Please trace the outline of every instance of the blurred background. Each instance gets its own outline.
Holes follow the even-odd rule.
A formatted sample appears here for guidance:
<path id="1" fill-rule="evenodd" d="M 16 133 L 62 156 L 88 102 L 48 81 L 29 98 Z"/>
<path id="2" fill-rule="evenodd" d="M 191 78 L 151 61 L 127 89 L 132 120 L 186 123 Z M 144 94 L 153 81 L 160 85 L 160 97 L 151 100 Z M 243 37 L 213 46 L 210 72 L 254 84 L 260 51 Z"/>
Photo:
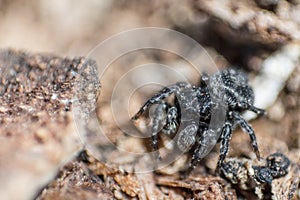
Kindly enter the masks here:
<path id="1" fill-rule="evenodd" d="M 177 0 L 154 0 L 150 2 L 145 0 L 140 1 L 134 0 L 125 1 L 121 0 L 102 1 L 92 0 L 81 0 L 74 2 L 70 0 L 60 1 L 42 1 L 0 0 L 0 48 L 6 48 L 10 47 L 27 50 L 34 52 L 48 52 L 68 56 L 85 55 L 100 42 L 113 35 L 129 29 L 150 26 L 169 28 L 185 33 L 213 51 L 217 51 L 216 60 L 222 67 L 225 62 L 222 56 L 231 64 L 244 67 L 258 72 L 262 61 L 268 54 L 287 42 L 300 38 L 298 26 L 300 21 L 299 13 L 300 7 L 298 1 L 275 1 L 264 0 L 232 2 L 213 1 L 211 2 L 190 0 L 184 2 Z"/>
<path id="2" fill-rule="evenodd" d="M 36 1 L 12 1 L 0 0 L 1 15 L 0 24 L 0 45 L 2 48 L 9 47 L 25 49 L 30 49 L 31 51 L 48 52 L 54 52 L 57 54 L 74 56 L 75 55 L 83 55 L 98 43 L 112 35 L 128 29 L 149 26 L 169 27 L 173 21 L 178 23 L 191 22 L 195 20 L 187 4 L 179 5 L 174 1 L 114 1 L 80 0 L 75 2 L 70 0 L 62 1 L 48 1 L 44 0 Z M 182 13 L 177 16 L 176 12 Z M 179 20 L 175 18 L 181 16 Z M 174 19 L 171 18 L 174 14 Z"/>
<path id="3" fill-rule="evenodd" d="M 56 54 L 69 56 L 84 55 L 100 42 L 119 32 L 134 28 L 138 28 L 148 26 L 162 27 L 174 29 L 185 33 L 203 44 L 214 46 L 216 49 L 221 50 L 220 45 L 224 42 L 222 37 L 213 30 L 211 24 L 210 20 L 206 14 L 199 11 L 194 1 L 181 1 L 177 0 L 173 1 L 167 0 L 160 1 L 156 0 L 150 2 L 146 1 L 137 1 L 133 0 L 127 1 L 105 1 L 89 0 L 85 1 L 81 0 L 74 2 L 70 0 L 62 1 L 48 1 L 44 0 L 36 1 L 12 1 L 0 0 L 1 13 L 0 26 L 0 47 L 5 48 L 9 47 L 23 49 L 38 52 L 52 52 Z M 225 54 L 232 57 L 231 54 L 233 50 Z M 236 59 L 236 55 L 231 59 Z"/>

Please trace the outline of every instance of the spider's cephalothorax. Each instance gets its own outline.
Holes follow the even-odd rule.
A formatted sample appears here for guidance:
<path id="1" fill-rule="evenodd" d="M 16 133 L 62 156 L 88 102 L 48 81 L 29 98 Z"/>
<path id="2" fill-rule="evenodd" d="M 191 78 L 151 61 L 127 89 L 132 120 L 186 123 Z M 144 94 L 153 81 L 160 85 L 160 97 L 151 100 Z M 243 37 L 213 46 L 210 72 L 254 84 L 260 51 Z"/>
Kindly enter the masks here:
<path id="1" fill-rule="evenodd" d="M 199 86 L 192 86 L 188 83 L 182 82 L 166 87 L 152 97 L 146 102 L 132 119 L 137 120 L 152 104 L 157 104 L 152 121 L 152 144 L 155 151 L 158 152 L 158 133 L 162 132 L 169 135 L 177 133 L 175 137 L 177 147 L 183 151 L 191 150 L 192 156 L 190 170 L 196 167 L 198 163 L 213 147 L 219 141 L 221 142 L 219 158 L 217 168 L 219 170 L 228 152 L 229 144 L 233 129 L 236 125 L 240 125 L 245 132 L 249 134 L 253 148 L 258 158 L 260 157 L 255 134 L 251 126 L 243 119 L 241 115 L 244 111 L 249 110 L 254 112 L 260 115 L 264 114 L 264 110 L 254 107 L 254 96 L 252 88 L 249 86 L 247 77 L 242 72 L 231 69 L 226 69 L 212 75 L 203 74 Z M 210 128 L 213 110 L 223 108 L 225 111 L 225 119 L 220 131 Z M 174 103 L 171 104 L 163 100 L 175 93 Z"/>

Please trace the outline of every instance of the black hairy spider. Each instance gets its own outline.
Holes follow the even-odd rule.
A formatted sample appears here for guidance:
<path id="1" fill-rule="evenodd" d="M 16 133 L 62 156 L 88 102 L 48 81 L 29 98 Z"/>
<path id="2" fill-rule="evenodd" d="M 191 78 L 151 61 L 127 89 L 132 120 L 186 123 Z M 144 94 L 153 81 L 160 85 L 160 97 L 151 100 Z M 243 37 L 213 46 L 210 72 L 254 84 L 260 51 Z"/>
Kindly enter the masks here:
<path id="1" fill-rule="evenodd" d="M 263 115 L 265 111 L 254 106 L 254 94 L 252 88 L 248 85 L 248 80 L 244 73 L 231 69 L 226 69 L 212 75 L 202 74 L 199 86 L 193 86 L 188 83 L 182 82 L 177 83 L 164 88 L 148 100 L 132 118 L 132 120 L 137 120 L 152 104 L 157 104 L 152 121 L 152 136 L 151 134 L 153 148 L 159 159 L 158 146 L 158 134 L 161 132 L 170 136 L 176 133 L 175 140 L 178 148 L 185 151 L 189 149 L 192 153 L 191 164 L 190 162 L 189 171 L 195 168 L 199 162 L 213 147 L 219 141 L 221 142 L 219 159 L 217 165 L 217 170 L 219 170 L 228 152 L 229 144 L 231 137 L 232 131 L 238 124 L 245 132 L 249 134 L 254 151 L 258 159 L 260 156 L 255 134 L 251 126 L 245 121 L 241 115 L 244 111 L 249 110 L 254 112 L 259 115 Z M 218 130 L 213 130 L 209 126 L 214 110 L 220 108 L 224 108 L 225 112 L 225 119 L 222 127 Z M 164 100 L 173 94 L 175 94 L 173 105 Z"/>

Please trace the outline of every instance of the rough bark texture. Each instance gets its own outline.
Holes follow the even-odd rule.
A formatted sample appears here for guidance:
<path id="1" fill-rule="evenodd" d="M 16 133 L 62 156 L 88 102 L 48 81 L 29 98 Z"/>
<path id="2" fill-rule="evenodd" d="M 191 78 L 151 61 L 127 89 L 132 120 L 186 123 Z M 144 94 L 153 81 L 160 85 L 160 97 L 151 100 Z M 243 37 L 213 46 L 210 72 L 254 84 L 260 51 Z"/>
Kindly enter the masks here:
<path id="1" fill-rule="evenodd" d="M 1 73 L 0 94 L 0 138 L 1 142 L 0 155 L 1 181 L 0 191 L 1 199 L 31 199 L 35 194 L 41 188 L 56 175 L 56 171 L 62 163 L 71 158 L 77 152 L 81 145 L 78 139 L 71 112 L 72 104 L 74 98 L 76 94 L 74 87 L 75 81 L 81 77 L 77 72 L 82 72 L 84 68 L 95 68 L 95 62 L 81 58 L 70 59 L 57 57 L 52 55 L 28 54 L 20 51 L 10 50 L 1 50 L 0 55 L 0 69 Z M 99 88 L 94 88 L 95 95 Z"/>

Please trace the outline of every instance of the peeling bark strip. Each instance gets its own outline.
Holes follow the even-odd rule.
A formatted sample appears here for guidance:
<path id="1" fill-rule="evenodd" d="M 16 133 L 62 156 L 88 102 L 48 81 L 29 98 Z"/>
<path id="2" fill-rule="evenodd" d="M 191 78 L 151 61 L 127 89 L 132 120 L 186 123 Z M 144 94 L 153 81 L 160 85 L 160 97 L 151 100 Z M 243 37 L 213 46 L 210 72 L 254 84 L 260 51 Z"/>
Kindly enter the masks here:
<path id="1" fill-rule="evenodd" d="M 73 116 L 71 112 L 75 96 L 80 97 L 79 104 L 86 113 L 90 112 L 94 108 L 100 85 L 95 75 L 97 67 L 94 61 L 83 58 L 73 58 L 75 59 L 62 58 L 51 55 L 31 54 L 19 51 L 9 50 L 1 50 L 0 55 L 0 162 L 0 172 L 0 199 L 31 199 L 40 188 L 53 178 L 56 173 L 60 163 L 71 158 L 80 146 L 73 120 Z M 80 85 L 86 89 L 79 90 L 75 87 L 77 82 L 84 80 L 89 80 Z M 18 192 L 14 189 L 18 187 Z"/>

